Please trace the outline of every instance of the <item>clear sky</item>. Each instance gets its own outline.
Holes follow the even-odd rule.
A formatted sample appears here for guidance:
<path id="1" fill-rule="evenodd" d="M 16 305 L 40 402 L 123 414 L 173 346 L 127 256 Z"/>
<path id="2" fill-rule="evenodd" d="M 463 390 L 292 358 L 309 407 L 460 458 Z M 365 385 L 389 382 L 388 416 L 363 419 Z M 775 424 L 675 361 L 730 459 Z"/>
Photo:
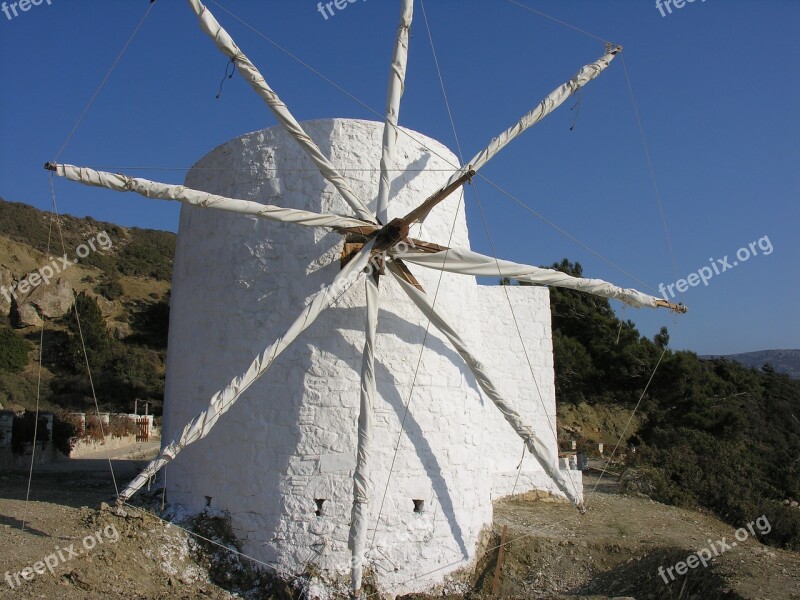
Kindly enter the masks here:
<path id="1" fill-rule="evenodd" d="M 698 0 L 661 11 L 650 0 L 519 0 L 523 4 L 625 47 L 622 57 L 582 92 L 579 112 L 572 100 L 518 140 L 481 173 L 574 238 L 567 236 L 479 179 L 475 182 L 499 257 L 544 266 L 567 257 L 584 265 L 584 274 L 652 293 L 706 267 L 707 281 L 674 296 L 691 310 L 678 318 L 666 312 L 614 308 L 649 337 L 666 324 L 672 333 L 672 347 L 706 354 L 800 347 L 798 222 L 800 215 L 800 53 L 797 33 L 800 5 L 796 0 Z M 200 31 L 186 1 L 158 0 L 139 32 L 58 160 L 181 184 L 187 169 L 210 149 L 243 133 L 275 125 L 274 118 L 238 75 L 225 83 L 221 99 L 215 98 L 227 61 Z M 103 77 L 148 8 L 149 0 L 42 0 L 23 12 L 6 2 L 8 16 L 0 11 L 0 197 L 49 209 L 49 178 L 41 164 L 53 160 Z M 399 12 L 396 0 L 356 0 L 324 18 L 314 0 L 223 0 L 222 5 L 207 3 L 300 120 L 331 117 L 374 119 L 383 112 L 389 60 Z M 461 145 L 467 159 L 585 64 L 604 54 L 602 42 L 505 0 L 426 0 L 424 4 Z M 436 73 L 420 0 L 412 33 L 409 72 L 399 123 L 456 147 Z M 59 211 L 133 226 L 177 230 L 179 205 L 55 181 Z M 637 101 L 669 232 L 666 236 L 629 92 L 625 66 Z M 473 249 L 490 254 L 490 244 L 472 192 L 466 198 Z M 369 110 L 277 48 L 254 30 L 290 51 L 368 106 Z"/>

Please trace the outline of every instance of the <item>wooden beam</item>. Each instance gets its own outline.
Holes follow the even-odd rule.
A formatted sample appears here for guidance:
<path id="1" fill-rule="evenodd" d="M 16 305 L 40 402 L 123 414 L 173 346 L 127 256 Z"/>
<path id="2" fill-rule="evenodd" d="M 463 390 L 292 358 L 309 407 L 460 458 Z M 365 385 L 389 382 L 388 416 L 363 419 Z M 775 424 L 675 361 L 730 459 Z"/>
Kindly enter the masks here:
<path id="1" fill-rule="evenodd" d="M 507 535 L 507 525 L 504 525 L 502 530 L 501 541 L 499 548 L 498 557 L 495 569 L 494 577 L 492 585 L 492 595 L 497 596 L 499 592 L 500 582 L 500 577 L 505 557 L 505 547 Z"/>
<path id="2" fill-rule="evenodd" d="M 403 261 L 398 259 L 392 259 L 391 264 L 397 267 L 397 274 L 420 291 L 425 292 L 423 287 L 411 272 Z"/>
<path id="3" fill-rule="evenodd" d="M 404 225 L 409 226 L 415 222 L 424 220 L 432 209 L 438 204 L 444 200 L 453 192 L 475 175 L 475 171 L 468 169 L 459 178 L 449 185 L 439 190 L 427 199 L 418 207 L 407 214 L 401 221 Z"/>

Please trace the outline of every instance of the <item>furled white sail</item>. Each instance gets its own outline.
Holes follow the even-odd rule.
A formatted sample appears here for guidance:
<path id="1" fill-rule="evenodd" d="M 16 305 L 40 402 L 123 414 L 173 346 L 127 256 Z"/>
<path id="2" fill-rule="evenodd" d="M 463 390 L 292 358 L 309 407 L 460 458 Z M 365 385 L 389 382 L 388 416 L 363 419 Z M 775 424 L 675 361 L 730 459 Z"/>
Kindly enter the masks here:
<path id="1" fill-rule="evenodd" d="M 574 77 L 554 90 L 514 125 L 493 139 L 487 147 L 478 153 L 461 169 L 455 172 L 441 189 L 447 188 L 455 182 L 470 170 L 476 172 L 484 166 L 512 141 L 564 103 L 569 96 L 574 93 L 605 70 L 616 55 L 623 50 L 618 45 L 607 51 L 605 55 L 594 62 L 584 66 Z"/>
<path id="2" fill-rule="evenodd" d="M 50 165 L 57 175 L 86 185 L 100 187 L 122 192 L 134 192 L 149 198 L 177 201 L 206 208 L 213 208 L 274 221 L 297 224 L 312 227 L 349 228 L 375 228 L 371 223 L 354 218 L 279 207 L 246 200 L 229 198 L 196 190 L 180 185 L 165 184 L 144 179 L 63 164 Z"/>
<path id="3" fill-rule="evenodd" d="M 531 426 L 527 424 L 517 410 L 502 397 L 483 365 L 471 352 L 459 335 L 435 309 L 428 296 L 403 278 L 397 266 L 390 262 L 389 270 L 409 297 L 438 330 L 446 337 L 461 356 L 474 376 L 481 389 L 500 411 L 514 430 L 522 439 L 528 449 L 557 486 L 573 503 L 582 508 L 582 492 L 569 475 L 569 471 L 558 469 L 558 458 L 550 453 L 546 445 L 540 440 Z"/>
<path id="4" fill-rule="evenodd" d="M 616 299 L 636 308 L 665 306 L 665 301 L 630 288 L 622 288 L 603 280 L 574 277 L 559 271 L 531 266 L 493 258 L 462 248 L 452 248 L 446 251 L 427 253 L 416 251 L 397 252 L 392 255 L 406 262 L 438 270 L 468 275 L 496 277 L 506 277 L 520 281 L 554 287 L 559 287 L 577 290 L 611 299 Z"/>
<path id="5" fill-rule="evenodd" d="M 373 243 L 366 246 L 339 272 L 330 285 L 318 292 L 282 336 L 265 349 L 251 364 L 247 371 L 211 398 L 208 408 L 188 423 L 179 438 L 164 446 L 159 454 L 119 495 L 120 501 L 126 501 L 166 464 L 173 459 L 184 447 L 205 437 L 224 413 L 228 411 L 247 389 L 268 370 L 278 356 L 304 331 L 315 322 L 321 313 L 332 305 L 334 301 L 360 277 L 368 263 Z"/>
<path id="6" fill-rule="evenodd" d="M 407 62 L 410 29 L 413 17 L 413 0 L 402 0 L 401 13 L 391 67 L 387 94 L 386 119 L 383 134 L 383 142 L 379 188 L 377 200 L 377 219 L 385 225 L 388 221 L 388 207 L 390 188 L 390 174 L 394 167 L 394 156 L 401 99 L 403 94 Z"/>
<path id="7" fill-rule="evenodd" d="M 365 549 L 368 526 L 369 478 L 371 458 L 371 444 L 373 413 L 376 390 L 374 354 L 378 320 L 379 294 L 378 278 L 366 277 L 366 303 L 365 342 L 362 361 L 361 384 L 357 450 L 353 484 L 353 503 L 348 546 L 351 551 L 351 588 L 357 596 L 361 589 L 365 559 Z M 413 0 L 401 0 L 401 14 L 389 77 L 378 194 L 376 204 L 376 215 L 378 222 L 385 224 L 388 220 L 388 206 L 394 162 L 400 104 L 403 92 L 408 52 L 409 33 L 413 15 Z"/>
<path id="8" fill-rule="evenodd" d="M 338 171 L 321 151 L 314 141 L 310 138 L 275 92 L 271 88 L 256 67 L 239 48 L 228 33 L 218 22 L 210 10 L 198 0 L 187 0 L 199 19 L 201 28 L 215 43 L 220 51 L 233 60 L 241 75 L 264 101 L 277 119 L 298 143 L 314 163 L 324 178 L 332 184 L 360 218 L 374 223 L 374 218 L 362 201 L 358 198 Z"/>
<path id="9" fill-rule="evenodd" d="M 371 454 L 373 411 L 376 393 L 375 356 L 375 342 L 377 333 L 379 298 L 378 282 L 373 278 L 368 276 L 365 281 L 366 293 L 366 302 L 365 341 L 361 375 L 360 408 L 358 424 L 358 439 L 356 457 L 356 465 L 353 478 L 353 493 L 354 497 L 348 546 L 351 550 L 352 588 L 355 593 L 360 591 L 363 573 L 365 545 L 368 526 L 369 476 L 372 459 Z"/>

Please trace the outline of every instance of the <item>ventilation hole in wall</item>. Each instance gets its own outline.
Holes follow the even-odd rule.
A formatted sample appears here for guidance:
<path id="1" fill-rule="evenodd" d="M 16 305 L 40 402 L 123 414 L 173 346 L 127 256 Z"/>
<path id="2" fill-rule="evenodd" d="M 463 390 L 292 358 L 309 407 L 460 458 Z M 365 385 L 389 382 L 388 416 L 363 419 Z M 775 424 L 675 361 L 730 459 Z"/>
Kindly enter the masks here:
<path id="1" fill-rule="evenodd" d="M 323 506 L 326 501 L 326 499 L 315 499 L 316 508 L 315 513 L 316 516 L 321 516 L 325 513 L 323 511 Z"/>
<path id="2" fill-rule="evenodd" d="M 211 506 L 212 498 L 211 496 L 205 496 L 205 500 L 206 502 L 205 506 L 208 507 L 210 507 Z"/>
<path id="3" fill-rule="evenodd" d="M 424 512 L 424 504 L 425 504 L 424 500 L 420 499 L 415 499 L 413 500 L 414 506 L 414 513 L 420 513 Z"/>

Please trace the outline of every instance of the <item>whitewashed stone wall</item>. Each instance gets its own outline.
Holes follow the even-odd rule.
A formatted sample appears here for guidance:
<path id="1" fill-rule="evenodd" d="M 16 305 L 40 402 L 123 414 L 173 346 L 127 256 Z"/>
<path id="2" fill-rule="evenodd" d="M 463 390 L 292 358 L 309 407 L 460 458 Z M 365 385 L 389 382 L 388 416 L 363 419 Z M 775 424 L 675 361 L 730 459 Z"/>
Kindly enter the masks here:
<path id="1" fill-rule="evenodd" d="M 353 287 L 302 336 L 247 393 L 206 438 L 186 449 L 166 472 L 169 500 L 200 511 L 206 504 L 229 511 L 245 552 L 291 576 L 308 564 L 331 580 L 349 577 L 348 539 L 359 397 L 359 380 L 365 313 L 363 283 Z M 474 559 L 478 534 L 492 519 L 492 499 L 512 493 L 523 444 L 493 405 L 483 398 L 462 360 L 436 330 L 426 333 L 427 321 L 387 276 L 380 284 L 381 305 L 376 367 L 378 380 L 371 487 L 371 569 L 381 588 L 394 593 L 420 590 Z M 257 353 L 283 333 L 313 293 L 337 274 L 343 239 L 338 234 L 236 216 L 224 212 L 183 207 L 173 280 L 163 440 L 174 439 L 189 419 L 205 408 L 211 395 L 243 371 Z M 546 289 L 480 287 L 472 277 L 444 274 L 436 303 L 493 373 L 500 388 L 517 404 L 555 451 L 555 412 L 549 301 Z M 188 173 L 187 186 L 233 197 L 310 210 L 348 214 L 350 210 L 291 139 L 278 127 L 242 136 L 213 150 Z M 306 130 L 373 210 L 377 191 L 382 124 L 347 119 L 305 122 Z M 398 139 L 398 164 L 408 170 L 397 175 L 389 217 L 401 216 L 441 186 L 458 159 L 442 145 L 414 131 Z M 415 237 L 453 246 L 470 245 L 460 192 L 435 209 Z M 529 454 L 515 491 L 555 488 Z M 441 274 L 416 267 L 414 272 L 432 296 Z M 531 374 L 505 294 L 509 294 L 533 370 Z M 414 512 L 414 500 L 424 500 L 423 512 Z M 325 500 L 319 515 L 316 500 Z"/>

